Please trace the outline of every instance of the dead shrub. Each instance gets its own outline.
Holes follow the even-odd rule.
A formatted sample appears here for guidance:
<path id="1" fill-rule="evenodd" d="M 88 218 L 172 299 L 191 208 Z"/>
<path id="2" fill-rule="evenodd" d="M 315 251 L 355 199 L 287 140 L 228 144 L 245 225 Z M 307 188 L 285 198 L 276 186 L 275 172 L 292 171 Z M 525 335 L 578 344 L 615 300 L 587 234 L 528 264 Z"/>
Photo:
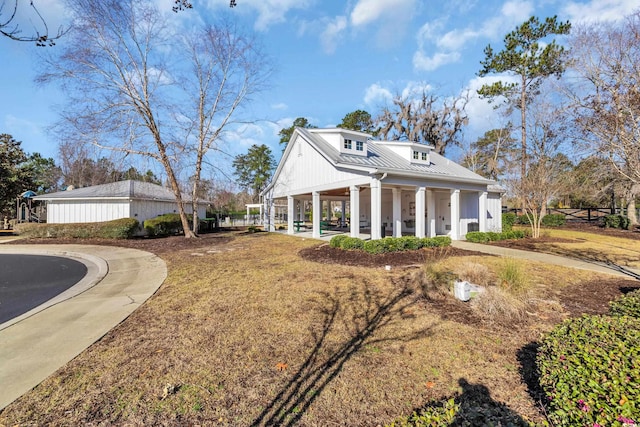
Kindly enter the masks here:
<path id="1" fill-rule="evenodd" d="M 503 264 L 499 268 L 497 275 L 498 275 L 498 286 L 502 289 L 514 295 L 520 296 L 526 293 L 529 289 L 531 284 L 520 262 L 512 258 L 504 258 Z"/>
<path id="2" fill-rule="evenodd" d="M 494 286 L 489 286 L 479 295 L 471 300 L 472 306 L 482 320 L 488 323 L 506 324 L 519 323 L 526 319 L 526 313 L 527 303 L 523 300 L 512 294 L 507 290 Z"/>
<path id="3" fill-rule="evenodd" d="M 411 282 L 424 297 L 428 300 L 442 300 L 451 294 L 452 285 L 455 278 L 455 274 L 436 263 L 428 263 L 421 269 L 413 274 L 411 278 Z"/>
<path id="4" fill-rule="evenodd" d="M 467 281 L 474 284 L 486 287 L 495 283 L 496 277 L 486 265 L 473 262 L 465 262 L 455 267 L 455 273 L 460 280 Z"/>

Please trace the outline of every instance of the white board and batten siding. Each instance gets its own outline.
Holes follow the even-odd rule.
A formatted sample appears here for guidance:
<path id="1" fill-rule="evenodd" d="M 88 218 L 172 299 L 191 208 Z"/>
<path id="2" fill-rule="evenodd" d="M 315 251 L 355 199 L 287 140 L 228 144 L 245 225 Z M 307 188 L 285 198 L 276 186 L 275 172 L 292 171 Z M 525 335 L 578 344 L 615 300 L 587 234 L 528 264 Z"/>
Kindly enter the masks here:
<path id="1" fill-rule="evenodd" d="M 339 186 L 340 182 L 347 183 L 359 176 L 351 171 L 343 171 L 336 168 L 328 161 L 313 147 L 302 140 L 302 138 L 297 138 L 289 156 L 288 160 L 280 174 L 278 182 L 274 189 L 274 198 L 283 197 L 290 194 L 297 194 L 306 193 L 315 190 L 324 190 L 328 183 Z M 361 181 L 368 183 L 370 179 L 368 176 L 363 176 Z"/>
<path id="2" fill-rule="evenodd" d="M 84 200 L 50 200 L 47 205 L 47 223 L 81 223 L 109 221 L 114 219 L 130 217 L 130 209 L 128 200 L 98 200 L 94 201 Z"/>
<path id="3" fill-rule="evenodd" d="M 489 192 L 487 199 L 487 209 L 488 213 L 487 220 L 487 231 L 502 232 L 502 209 L 501 194 L 499 193 Z"/>

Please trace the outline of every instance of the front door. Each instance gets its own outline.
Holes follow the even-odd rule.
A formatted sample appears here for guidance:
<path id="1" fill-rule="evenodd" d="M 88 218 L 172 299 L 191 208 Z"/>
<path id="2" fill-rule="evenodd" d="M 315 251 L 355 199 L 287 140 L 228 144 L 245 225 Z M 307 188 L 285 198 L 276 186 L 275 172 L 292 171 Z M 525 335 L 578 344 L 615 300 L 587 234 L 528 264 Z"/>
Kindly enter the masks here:
<path id="1" fill-rule="evenodd" d="M 436 212 L 436 235 L 448 235 L 451 230 L 451 216 L 450 197 L 445 197 L 441 198 L 438 198 L 438 202 Z"/>

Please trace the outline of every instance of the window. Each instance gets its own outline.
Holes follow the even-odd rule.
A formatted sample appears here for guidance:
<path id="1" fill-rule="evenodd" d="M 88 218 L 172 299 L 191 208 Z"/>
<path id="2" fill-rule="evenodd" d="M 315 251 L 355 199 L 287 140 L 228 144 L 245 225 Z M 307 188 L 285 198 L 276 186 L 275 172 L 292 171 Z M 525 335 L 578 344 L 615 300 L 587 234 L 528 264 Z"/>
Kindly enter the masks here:
<path id="1" fill-rule="evenodd" d="M 419 152 L 417 151 L 413 151 L 413 159 L 418 160 L 419 158 Z"/>
<path id="2" fill-rule="evenodd" d="M 423 161 L 427 161 L 427 153 L 425 152 L 421 152 L 421 158 Z"/>
<path id="3" fill-rule="evenodd" d="M 348 139 L 345 139 L 344 142 L 344 148 L 347 149 L 351 150 L 352 148 L 352 140 Z"/>
<path id="4" fill-rule="evenodd" d="M 361 141 L 356 141 L 356 151 L 363 151 L 364 149 L 364 143 Z"/>

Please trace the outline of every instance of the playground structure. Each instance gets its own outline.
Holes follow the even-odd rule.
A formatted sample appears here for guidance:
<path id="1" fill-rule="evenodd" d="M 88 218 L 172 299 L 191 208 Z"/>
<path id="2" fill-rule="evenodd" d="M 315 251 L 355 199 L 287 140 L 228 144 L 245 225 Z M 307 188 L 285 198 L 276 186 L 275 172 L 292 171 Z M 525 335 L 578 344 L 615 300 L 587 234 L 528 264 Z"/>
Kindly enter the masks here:
<path id="1" fill-rule="evenodd" d="M 40 218 L 44 209 L 42 204 L 32 199 L 38 194 L 30 190 L 27 190 L 19 195 L 16 199 L 16 216 L 15 223 L 32 222 L 40 222 Z M 10 221 L 8 217 L 5 216 L 2 223 L 2 230 L 10 230 L 14 221 Z"/>

